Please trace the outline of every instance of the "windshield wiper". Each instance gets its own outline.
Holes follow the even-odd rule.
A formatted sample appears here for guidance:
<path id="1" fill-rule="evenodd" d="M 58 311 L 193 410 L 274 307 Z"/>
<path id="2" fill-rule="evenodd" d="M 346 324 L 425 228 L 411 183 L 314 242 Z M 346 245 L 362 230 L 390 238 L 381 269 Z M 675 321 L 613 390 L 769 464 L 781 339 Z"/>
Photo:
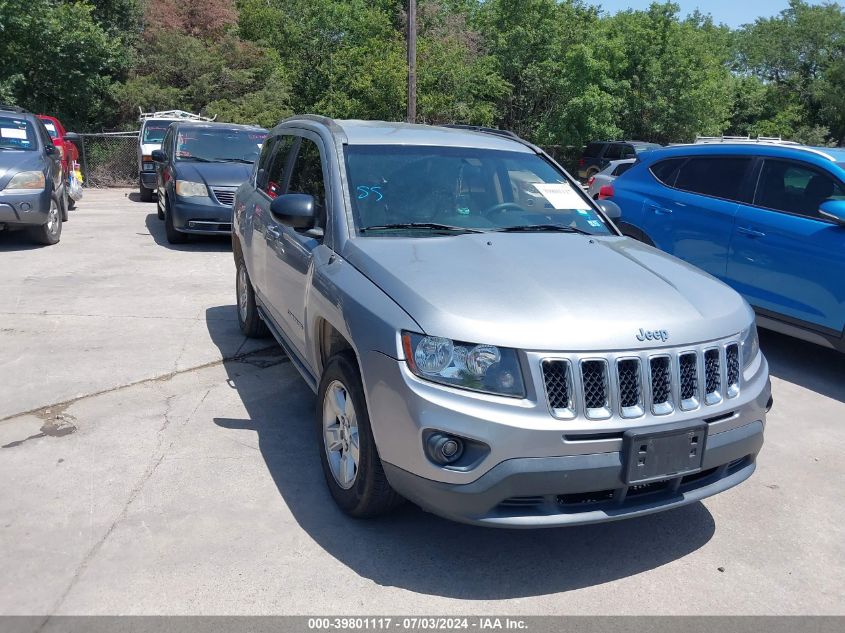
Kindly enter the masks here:
<path id="1" fill-rule="evenodd" d="M 591 236 L 594 234 L 575 227 L 551 224 L 541 224 L 537 225 L 526 225 L 507 227 L 495 230 L 498 232 L 503 232 L 507 233 L 514 232 L 549 232 L 572 233 Z"/>
<path id="2" fill-rule="evenodd" d="M 215 158 L 216 162 L 238 162 L 247 164 L 251 164 L 255 161 L 241 158 L 225 158 L 219 157 Z"/>
<path id="3" fill-rule="evenodd" d="M 438 231 L 468 233 L 482 233 L 482 230 L 473 228 L 455 226 L 437 223 L 423 222 L 411 222 L 409 223 L 401 223 L 371 226 L 362 228 L 361 231 L 364 232 L 375 230 L 410 229 L 426 229 Z"/>
<path id="4" fill-rule="evenodd" d="M 187 157 L 178 157 L 178 160 L 185 161 L 192 161 L 208 163 L 219 163 L 224 161 L 196 156 L 189 156 Z"/>

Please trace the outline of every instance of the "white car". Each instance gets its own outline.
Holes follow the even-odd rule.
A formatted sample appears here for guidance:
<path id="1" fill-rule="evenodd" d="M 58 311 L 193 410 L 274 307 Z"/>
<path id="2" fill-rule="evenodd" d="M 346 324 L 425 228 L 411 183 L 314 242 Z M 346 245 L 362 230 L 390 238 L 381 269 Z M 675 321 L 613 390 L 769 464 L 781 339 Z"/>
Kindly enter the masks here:
<path id="1" fill-rule="evenodd" d="M 587 193 L 594 199 L 598 199 L 602 187 L 613 183 L 616 178 L 624 173 L 636 162 L 636 159 L 623 159 L 611 161 L 609 165 L 589 179 L 586 185 Z"/>

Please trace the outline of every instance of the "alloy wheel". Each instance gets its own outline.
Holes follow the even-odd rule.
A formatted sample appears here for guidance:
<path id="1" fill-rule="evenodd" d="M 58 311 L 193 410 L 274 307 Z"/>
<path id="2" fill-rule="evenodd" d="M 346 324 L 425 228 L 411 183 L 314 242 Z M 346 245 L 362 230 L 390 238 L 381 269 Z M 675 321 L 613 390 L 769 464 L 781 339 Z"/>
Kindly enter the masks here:
<path id="1" fill-rule="evenodd" d="M 323 404 L 323 438 L 329 466 L 334 479 L 341 488 L 348 489 L 352 487 L 356 479 L 360 461 L 360 446 L 356 412 L 349 392 L 342 382 L 335 380 L 326 388 Z"/>

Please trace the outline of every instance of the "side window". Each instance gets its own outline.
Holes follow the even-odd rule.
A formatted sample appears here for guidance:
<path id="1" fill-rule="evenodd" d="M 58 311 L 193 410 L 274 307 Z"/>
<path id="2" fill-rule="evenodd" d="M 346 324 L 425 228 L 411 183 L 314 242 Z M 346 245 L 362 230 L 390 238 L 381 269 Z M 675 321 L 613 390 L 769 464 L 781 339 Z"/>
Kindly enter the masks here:
<path id="1" fill-rule="evenodd" d="M 613 173 L 613 176 L 619 177 L 626 172 L 632 167 L 634 166 L 634 163 L 622 163 L 616 167 Z"/>
<path id="2" fill-rule="evenodd" d="M 35 126 L 37 130 L 41 140 L 42 145 L 45 147 L 52 146 L 53 142 L 46 128 L 41 120 L 36 118 L 35 121 Z"/>
<path id="3" fill-rule="evenodd" d="M 266 180 L 260 187 L 269 197 L 274 198 L 287 192 L 285 170 L 290 152 L 295 140 L 295 137 L 287 135 L 279 138 L 273 147 L 272 154 L 265 176 Z"/>
<path id="4" fill-rule="evenodd" d="M 602 143 L 590 143 L 586 148 L 583 154 L 584 157 L 593 158 L 598 157 L 602 151 L 603 145 Z"/>
<path id="5" fill-rule="evenodd" d="M 729 200 L 740 201 L 743 181 L 752 159 L 747 157 L 695 157 L 689 159 L 680 169 L 675 184 L 676 188 L 686 191 Z"/>
<path id="6" fill-rule="evenodd" d="M 325 188 L 320 153 L 316 143 L 306 138 L 302 138 L 301 142 L 291 174 L 288 192 L 293 193 L 302 193 L 314 196 L 316 206 L 322 217 L 325 213 Z"/>
<path id="7" fill-rule="evenodd" d="M 632 145 L 626 145 L 628 144 L 622 146 L 621 153 L 621 158 L 626 159 L 635 158 L 637 157 L 637 153 L 635 149 Z"/>
<path id="8" fill-rule="evenodd" d="M 622 158 L 622 151 L 623 145 L 612 143 L 614 144 L 609 144 L 605 152 L 604 157 L 607 160 L 617 160 Z"/>
<path id="9" fill-rule="evenodd" d="M 653 176 L 661 183 L 670 187 L 674 187 L 679 168 L 685 162 L 686 158 L 677 158 L 658 162 L 651 166 L 650 170 Z"/>
<path id="10" fill-rule="evenodd" d="M 761 173 L 755 197 L 755 205 L 813 218 L 819 218 L 818 210 L 821 204 L 829 199 L 845 199 L 845 191 L 841 183 L 825 173 L 801 164 L 786 161 L 766 160 Z"/>
<path id="11" fill-rule="evenodd" d="M 263 143 L 259 158 L 256 163 L 256 184 L 257 188 L 262 189 L 266 186 L 268 170 L 272 153 L 277 137 L 272 136 L 268 136 Z"/>

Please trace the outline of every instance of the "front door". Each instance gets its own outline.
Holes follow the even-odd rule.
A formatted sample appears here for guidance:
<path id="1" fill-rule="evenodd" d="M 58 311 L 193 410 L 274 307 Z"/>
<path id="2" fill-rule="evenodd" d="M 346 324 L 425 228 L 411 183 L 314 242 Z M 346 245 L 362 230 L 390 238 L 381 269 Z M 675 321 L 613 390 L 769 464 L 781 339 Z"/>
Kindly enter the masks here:
<path id="1" fill-rule="evenodd" d="M 305 307 L 306 293 L 309 286 L 313 258 L 312 253 L 322 242 L 322 236 L 315 232 L 300 232 L 282 224 L 271 213 L 267 219 L 267 244 L 265 270 L 269 300 L 275 311 L 274 317 L 285 327 L 285 333 L 301 355 L 306 358 L 306 320 Z M 325 227 L 326 210 L 325 167 L 325 152 L 318 136 L 303 131 L 292 151 L 287 187 L 281 195 L 288 193 L 302 193 L 312 195 L 320 218 L 319 227 Z"/>
<path id="2" fill-rule="evenodd" d="M 845 186 L 830 174 L 810 165 L 794 161 L 768 159 L 763 163 L 754 203 L 740 206 L 730 250 L 727 280 L 755 307 L 831 334 L 841 334 L 845 325 L 845 228 L 821 217 L 818 213 L 819 206 L 827 199 L 845 199 Z"/>

